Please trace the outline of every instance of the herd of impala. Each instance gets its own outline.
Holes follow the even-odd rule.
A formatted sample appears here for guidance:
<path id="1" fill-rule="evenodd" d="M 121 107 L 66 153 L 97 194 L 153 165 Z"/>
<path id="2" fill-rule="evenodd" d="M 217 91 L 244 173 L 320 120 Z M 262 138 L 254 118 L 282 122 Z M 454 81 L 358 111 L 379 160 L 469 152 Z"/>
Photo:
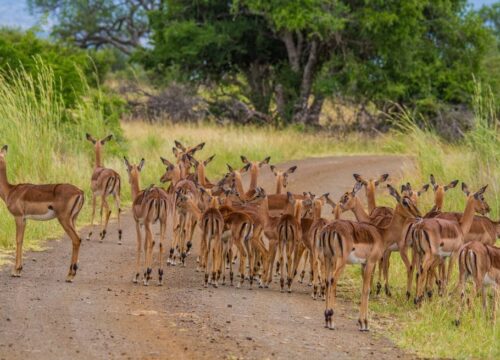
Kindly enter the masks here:
<path id="1" fill-rule="evenodd" d="M 398 250 L 407 270 L 407 296 L 409 300 L 414 271 L 416 275 L 415 305 L 421 304 L 425 293 L 430 297 L 436 284 L 440 295 L 446 292 L 451 273 L 457 262 L 459 269 L 459 291 L 462 299 L 456 321 L 458 326 L 466 299 L 465 284 L 468 277 L 473 278 L 475 292 L 481 291 L 484 309 L 487 303 L 486 284 L 494 287 L 493 322 L 500 290 L 500 249 L 494 245 L 500 234 L 500 224 L 486 217 L 489 207 L 484 198 L 485 186 L 473 193 L 462 182 L 462 189 L 466 197 L 464 212 L 442 212 L 446 192 L 457 186 L 458 180 L 441 186 L 431 174 L 429 183 L 416 192 L 409 183 L 402 185 L 400 192 L 390 185 L 386 188 L 397 203 L 394 208 L 376 206 L 375 189 L 389 178 L 386 173 L 377 179 L 366 179 L 354 173 L 355 186 L 335 203 L 327 194 L 317 196 L 309 192 L 299 194 L 285 193 L 288 177 L 296 170 L 295 166 L 285 171 L 269 166 L 276 179 L 276 194 L 267 194 L 258 184 L 259 171 L 271 160 L 251 161 L 242 155 L 243 168 L 239 169 L 228 166 L 228 172 L 218 182 L 209 182 L 204 171 L 214 156 L 202 161 L 195 158 L 195 153 L 204 147 L 204 143 L 189 148 L 175 140 L 174 160 L 160 159 L 167 168 L 161 179 L 162 183 L 170 183 L 168 189 L 152 185 L 142 190 L 140 184 L 140 174 L 145 164 L 144 158 L 137 165 L 124 158 L 133 197 L 132 213 L 136 225 L 137 247 L 134 282 L 143 281 L 147 286 L 153 275 L 153 265 L 158 264 L 158 284 L 162 285 L 166 250 L 167 223 L 171 222 L 172 238 L 167 264 L 175 265 L 178 260 L 183 266 L 193 244 L 195 228 L 202 230 L 197 271 L 204 271 L 204 286 L 226 283 L 226 270 L 229 269 L 228 282 L 233 285 L 233 263 L 239 262 L 237 288 L 248 280 L 250 289 L 256 279 L 261 287 L 268 287 L 273 280 L 273 269 L 280 277 L 280 289 L 290 292 L 297 273 L 302 283 L 308 266 L 313 299 L 319 296 L 326 300 L 325 327 L 332 329 L 337 285 L 347 264 L 360 264 L 362 277 L 361 301 L 358 324 L 361 331 L 368 331 L 368 302 L 376 265 L 380 267 L 375 292 L 381 292 L 383 280 L 385 293 L 391 295 L 388 280 L 390 254 Z M 16 259 L 12 276 L 20 276 L 22 268 L 22 246 L 26 219 L 47 220 L 56 218 L 72 241 L 73 249 L 67 281 L 71 282 L 76 274 L 81 240 L 75 228 L 75 221 L 84 204 L 84 192 L 70 184 L 37 185 L 29 184 L 9 184 L 7 177 L 6 165 L 7 145 L 0 150 L 0 195 L 16 222 Z M 101 221 L 100 242 L 105 238 L 111 211 L 106 198 L 113 196 L 118 214 L 118 239 L 121 244 L 120 205 L 121 178 L 116 171 L 103 167 L 101 149 L 112 137 L 97 140 L 87 133 L 86 138 L 94 145 L 96 161 L 91 180 L 93 225 L 97 196 L 101 198 Z M 430 186 L 434 192 L 434 207 L 423 216 L 417 206 L 419 198 Z M 368 210 L 364 208 L 357 194 L 363 187 L 366 191 Z M 322 218 L 322 208 L 327 205 L 332 209 L 333 219 Z M 250 187 L 245 191 L 242 181 L 242 173 L 250 173 Z M 353 211 L 356 221 L 340 219 L 342 212 Z M 152 225 L 159 222 L 159 239 L 155 240 Z M 157 262 L 152 258 L 157 243 Z M 304 269 L 298 274 L 301 263 Z"/>

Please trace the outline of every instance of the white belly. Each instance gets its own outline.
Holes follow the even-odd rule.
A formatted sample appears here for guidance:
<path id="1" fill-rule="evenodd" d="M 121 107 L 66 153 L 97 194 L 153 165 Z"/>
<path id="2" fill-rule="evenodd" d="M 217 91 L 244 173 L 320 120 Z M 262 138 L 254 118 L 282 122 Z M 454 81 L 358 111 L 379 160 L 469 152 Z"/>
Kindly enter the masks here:
<path id="1" fill-rule="evenodd" d="M 356 256 L 355 251 L 351 251 L 347 259 L 348 263 L 353 264 L 364 264 L 366 263 L 366 259 L 361 258 Z"/>
<path id="2" fill-rule="evenodd" d="M 55 211 L 50 209 L 46 212 L 48 213 L 43 214 L 29 215 L 29 214 L 24 216 L 25 219 L 30 219 L 40 221 L 45 221 L 54 219 L 56 216 Z"/>
<path id="3" fill-rule="evenodd" d="M 485 285 L 496 285 L 496 282 L 494 278 L 492 278 L 487 274 L 485 274 L 484 281 L 483 279 Z"/>
<path id="4" fill-rule="evenodd" d="M 438 255 L 441 257 L 447 257 L 451 256 L 451 252 L 444 251 L 440 246 L 438 249 Z"/>
<path id="5" fill-rule="evenodd" d="M 399 249 L 398 245 L 399 244 L 395 243 L 393 244 L 390 246 L 389 246 L 388 250 L 392 251 L 392 252 L 400 250 Z"/>

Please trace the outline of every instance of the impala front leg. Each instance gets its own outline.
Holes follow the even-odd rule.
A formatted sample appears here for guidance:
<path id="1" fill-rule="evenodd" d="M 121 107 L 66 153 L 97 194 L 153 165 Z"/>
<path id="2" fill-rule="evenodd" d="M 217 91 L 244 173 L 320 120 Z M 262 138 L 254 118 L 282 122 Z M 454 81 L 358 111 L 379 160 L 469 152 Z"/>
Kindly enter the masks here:
<path id="1" fill-rule="evenodd" d="M 16 257 L 15 266 L 11 274 L 14 277 L 20 277 L 23 266 L 23 262 L 22 258 L 23 254 L 22 249 L 26 222 L 23 217 L 15 217 L 16 229 Z"/>

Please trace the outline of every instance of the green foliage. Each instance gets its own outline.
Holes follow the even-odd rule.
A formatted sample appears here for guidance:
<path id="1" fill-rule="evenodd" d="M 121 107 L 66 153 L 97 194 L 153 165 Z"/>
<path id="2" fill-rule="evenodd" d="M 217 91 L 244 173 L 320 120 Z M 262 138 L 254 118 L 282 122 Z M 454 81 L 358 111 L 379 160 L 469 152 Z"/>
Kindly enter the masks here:
<path id="1" fill-rule="evenodd" d="M 142 49 L 135 57 L 149 69 L 164 78 L 174 68 L 179 71 L 178 79 L 197 84 L 216 81 L 224 87 L 230 81 L 260 111 L 270 113 L 273 107 L 255 95 L 264 93 L 267 98 L 274 97 L 279 115 L 286 120 L 297 119 L 307 121 L 297 116 L 310 110 L 311 98 L 340 94 L 361 101 L 371 100 L 380 105 L 392 101 L 427 111 L 442 102 L 457 104 L 471 104 L 470 94 L 473 90 L 473 74 L 482 78 L 484 71 L 484 58 L 493 40 L 481 17 L 467 8 L 465 0 L 362 1 L 316 0 L 271 1 L 265 0 L 211 1 L 169 0 L 164 7 L 151 13 L 152 48 Z M 279 100 L 273 92 L 278 84 L 282 90 Z M 239 81 L 237 74 L 244 74 L 244 82 Z"/>
<path id="2" fill-rule="evenodd" d="M 79 96 L 83 94 L 85 86 L 80 73 L 82 71 L 89 76 L 93 70 L 90 65 L 89 59 L 85 53 L 79 50 L 37 38 L 33 32 L 29 31 L 25 33 L 16 30 L 2 29 L 0 32 L 0 67 L 4 72 L 6 81 L 9 79 L 9 74 L 13 74 L 12 70 L 16 71 L 22 69 L 36 76 L 39 69 L 39 61 L 51 67 L 54 74 L 53 82 L 54 80 L 53 90 L 62 96 L 67 106 L 74 106 Z"/>

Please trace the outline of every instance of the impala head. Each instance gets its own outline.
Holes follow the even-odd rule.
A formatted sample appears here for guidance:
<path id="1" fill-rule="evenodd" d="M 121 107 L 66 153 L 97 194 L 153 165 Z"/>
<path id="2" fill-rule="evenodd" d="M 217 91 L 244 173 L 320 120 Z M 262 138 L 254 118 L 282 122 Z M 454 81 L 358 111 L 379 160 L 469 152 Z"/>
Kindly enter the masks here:
<path id="1" fill-rule="evenodd" d="M 204 147 L 205 143 L 201 143 L 195 146 L 190 147 L 186 147 L 179 142 L 180 141 L 174 140 L 175 146 L 171 149 L 176 159 L 177 164 L 181 165 L 182 168 L 186 170 L 186 174 L 191 166 L 190 158 L 193 158 L 195 153 L 200 150 Z"/>
<path id="2" fill-rule="evenodd" d="M 352 190 L 352 191 L 345 192 L 340 199 L 339 204 L 340 208 L 344 211 L 350 210 L 355 208 L 356 202 L 356 194 L 360 191 L 363 186 L 363 182 L 357 181 L 354 186 Z"/>
<path id="3" fill-rule="evenodd" d="M 131 164 L 125 156 L 124 158 L 124 162 L 127 170 L 129 182 L 131 185 L 139 187 L 139 184 L 140 173 L 145 163 L 144 157 L 138 164 Z"/>
<path id="4" fill-rule="evenodd" d="M 248 170 L 250 171 L 251 177 L 251 187 L 257 185 L 256 183 L 259 172 L 259 169 L 263 166 L 269 163 L 270 159 L 270 157 L 269 156 L 264 159 L 261 161 L 250 161 L 243 155 L 240 156 L 240 157 L 243 163 L 247 166 L 248 166 Z"/>
<path id="5" fill-rule="evenodd" d="M 200 186 L 199 188 L 201 197 L 201 200 L 206 208 L 219 208 L 222 202 L 220 197 L 218 196 L 213 195 L 211 190 L 210 189 L 206 189 Z"/>
<path id="6" fill-rule="evenodd" d="M 387 187 L 389 191 L 389 194 L 395 198 L 397 202 L 396 208 L 395 209 L 395 213 L 399 213 L 401 215 L 406 218 L 421 218 L 422 216 L 420 212 L 415 203 L 410 196 L 404 195 L 400 195 L 396 189 L 392 185 L 388 184 Z"/>
<path id="7" fill-rule="evenodd" d="M 286 170 L 285 171 L 279 170 L 273 165 L 270 165 L 270 168 L 276 178 L 276 182 L 278 186 L 280 186 L 284 189 L 286 189 L 288 182 L 288 176 L 293 173 L 294 173 L 297 168 L 297 166 L 293 166 Z"/>
<path id="8" fill-rule="evenodd" d="M 484 197 L 484 193 L 489 185 L 484 186 L 474 193 L 470 193 L 467 185 L 462 182 L 462 190 L 466 195 L 468 197 L 468 201 L 472 201 L 474 205 L 474 211 L 482 215 L 485 215 L 490 212 L 490 208 Z"/>
<path id="9" fill-rule="evenodd" d="M 413 190 L 410 183 L 408 182 L 407 184 L 403 184 L 401 187 L 401 195 L 410 197 L 415 204 L 417 204 L 420 197 L 423 193 L 427 192 L 428 189 L 430 185 L 428 184 L 423 185 L 421 189 L 417 191 Z"/>
<path id="10" fill-rule="evenodd" d="M 256 187 L 251 198 L 245 201 L 248 204 L 255 204 L 260 205 L 267 197 L 267 195 L 265 191 L 262 187 Z"/>
<path id="11" fill-rule="evenodd" d="M 100 140 L 96 140 L 93 136 L 88 133 L 86 133 L 86 139 L 92 143 L 96 149 L 100 149 L 103 146 L 109 141 L 113 138 L 113 135 L 111 134 Z"/>
<path id="12" fill-rule="evenodd" d="M 174 165 L 173 163 L 166 159 L 162 157 L 160 157 L 160 158 L 162 162 L 166 167 L 166 171 L 165 172 L 160 179 L 161 182 L 164 183 L 168 182 L 180 177 L 180 169 L 178 165 Z"/>
<path id="13" fill-rule="evenodd" d="M 458 180 L 455 180 L 446 185 L 442 185 L 437 183 L 433 174 L 431 174 L 430 177 L 430 182 L 433 188 L 435 196 L 435 206 L 436 210 L 441 210 L 443 206 L 445 193 L 447 191 L 450 189 L 455 188 L 458 183 Z"/>
<path id="14" fill-rule="evenodd" d="M 371 178 L 367 180 L 365 178 L 358 174 L 353 174 L 354 179 L 358 182 L 359 182 L 364 186 L 365 186 L 367 192 L 371 192 L 374 193 L 376 188 L 377 187 L 382 183 L 388 180 L 389 174 L 383 174 L 376 179 L 371 179 Z"/>

